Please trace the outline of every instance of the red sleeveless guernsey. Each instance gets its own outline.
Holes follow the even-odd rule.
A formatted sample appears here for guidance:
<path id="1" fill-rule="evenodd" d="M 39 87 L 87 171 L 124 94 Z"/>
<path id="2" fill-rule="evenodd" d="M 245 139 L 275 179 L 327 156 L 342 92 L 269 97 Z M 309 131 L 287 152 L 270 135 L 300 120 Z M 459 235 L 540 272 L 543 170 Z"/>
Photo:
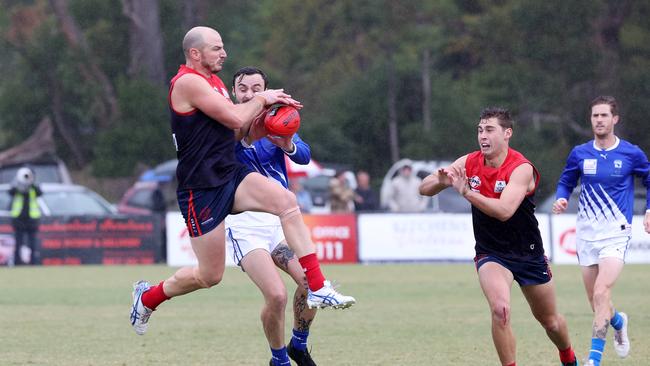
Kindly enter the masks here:
<path id="1" fill-rule="evenodd" d="M 476 242 L 475 250 L 477 255 L 486 254 L 491 254 L 510 259 L 524 259 L 544 255 L 543 245 L 537 221 L 534 215 L 535 206 L 533 198 L 535 189 L 528 193 L 511 218 L 504 222 L 487 215 L 472 205 L 472 214 L 474 234 Z M 536 188 L 539 182 L 539 174 L 536 168 L 520 153 L 509 147 L 507 156 L 502 165 L 497 168 L 486 166 L 484 155 L 479 151 L 468 154 L 465 165 L 469 184 L 471 189 L 489 198 L 499 198 L 503 190 L 508 183 L 513 170 L 524 163 L 533 166 Z"/>

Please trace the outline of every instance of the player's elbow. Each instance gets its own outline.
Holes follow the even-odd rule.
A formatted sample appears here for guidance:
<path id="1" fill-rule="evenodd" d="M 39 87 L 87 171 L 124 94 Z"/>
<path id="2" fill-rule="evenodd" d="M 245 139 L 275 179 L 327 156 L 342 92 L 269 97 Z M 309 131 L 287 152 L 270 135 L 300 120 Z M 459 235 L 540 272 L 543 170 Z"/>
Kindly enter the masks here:
<path id="1" fill-rule="evenodd" d="M 509 210 L 502 210 L 504 211 L 500 211 L 496 216 L 496 219 L 502 222 L 505 222 L 509 220 L 513 216 L 515 211 Z"/>

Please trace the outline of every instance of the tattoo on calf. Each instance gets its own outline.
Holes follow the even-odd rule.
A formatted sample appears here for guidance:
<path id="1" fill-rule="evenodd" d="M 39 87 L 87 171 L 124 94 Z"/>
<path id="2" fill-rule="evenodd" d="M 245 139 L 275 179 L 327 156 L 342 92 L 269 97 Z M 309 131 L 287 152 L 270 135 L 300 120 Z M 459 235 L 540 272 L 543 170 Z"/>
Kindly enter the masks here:
<path id="1" fill-rule="evenodd" d="M 298 329 L 298 331 L 308 331 L 312 322 L 313 318 L 307 320 L 303 315 L 304 311 L 307 310 L 306 296 L 302 295 L 298 295 L 300 296 L 295 297 L 294 302 L 295 315 Z"/>
<path id="2" fill-rule="evenodd" d="M 592 338 L 606 339 L 606 336 L 609 324 L 609 320 L 607 318 L 602 326 L 600 326 L 594 323 L 592 334 Z"/>

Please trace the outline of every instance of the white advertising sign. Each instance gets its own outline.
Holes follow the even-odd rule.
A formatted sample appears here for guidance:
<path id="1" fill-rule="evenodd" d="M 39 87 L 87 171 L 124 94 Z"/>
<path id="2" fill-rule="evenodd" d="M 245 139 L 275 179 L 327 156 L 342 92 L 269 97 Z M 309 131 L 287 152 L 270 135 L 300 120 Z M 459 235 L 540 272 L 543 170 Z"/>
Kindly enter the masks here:
<path id="1" fill-rule="evenodd" d="M 472 261 L 475 255 L 474 248 L 475 244 L 471 214 L 362 214 L 358 216 L 359 234 L 359 258 L 360 262 L 385 261 Z M 549 220 L 547 215 L 538 215 L 537 219 L 547 255 L 549 255 Z"/>
<path id="2" fill-rule="evenodd" d="M 562 264 L 578 264 L 576 253 L 576 230 L 575 226 L 576 220 L 576 215 L 564 214 L 560 215 L 551 215 L 553 254 L 553 263 Z M 643 226 L 644 216 L 633 216 L 632 237 L 629 243 L 625 259 L 626 263 L 650 263 L 650 234 L 646 233 Z"/>
<path id="3" fill-rule="evenodd" d="M 188 230 L 184 220 L 180 212 L 168 212 L 166 218 L 167 252 L 167 264 L 170 266 L 180 267 L 181 266 L 194 266 L 198 264 L 197 260 L 190 243 L 190 238 Z M 226 252 L 226 266 L 234 266 L 235 264 L 232 259 L 232 255 Z"/>
<path id="4" fill-rule="evenodd" d="M 438 260 L 457 260 L 468 261 L 474 258 L 474 241 L 471 214 L 360 214 L 358 218 L 359 232 L 359 258 L 361 262 L 382 261 L 415 261 Z"/>

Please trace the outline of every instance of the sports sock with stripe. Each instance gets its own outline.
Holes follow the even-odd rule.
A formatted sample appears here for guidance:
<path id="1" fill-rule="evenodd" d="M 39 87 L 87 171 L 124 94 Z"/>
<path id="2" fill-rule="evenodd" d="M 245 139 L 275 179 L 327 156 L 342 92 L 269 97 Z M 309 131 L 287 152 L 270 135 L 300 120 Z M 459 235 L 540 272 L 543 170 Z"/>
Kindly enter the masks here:
<path id="1" fill-rule="evenodd" d="M 597 338 L 592 338 L 592 342 L 591 349 L 589 355 L 589 359 L 594 361 L 594 366 L 599 366 L 600 364 L 601 359 L 605 344 L 605 339 Z"/>
<path id="2" fill-rule="evenodd" d="M 295 349 L 302 351 L 306 350 L 307 346 L 307 339 L 309 335 L 309 331 L 299 331 L 295 329 L 293 329 L 293 335 L 291 341 L 291 343 Z"/>
<path id="3" fill-rule="evenodd" d="M 621 330 L 622 327 L 624 322 L 622 317 L 619 312 L 615 311 L 614 310 L 614 315 L 610 321 L 610 325 L 616 330 Z"/>
<path id="4" fill-rule="evenodd" d="M 272 355 L 273 365 L 278 366 L 290 366 L 290 361 L 288 355 L 286 346 L 278 350 L 271 348 L 270 347 Z"/>

